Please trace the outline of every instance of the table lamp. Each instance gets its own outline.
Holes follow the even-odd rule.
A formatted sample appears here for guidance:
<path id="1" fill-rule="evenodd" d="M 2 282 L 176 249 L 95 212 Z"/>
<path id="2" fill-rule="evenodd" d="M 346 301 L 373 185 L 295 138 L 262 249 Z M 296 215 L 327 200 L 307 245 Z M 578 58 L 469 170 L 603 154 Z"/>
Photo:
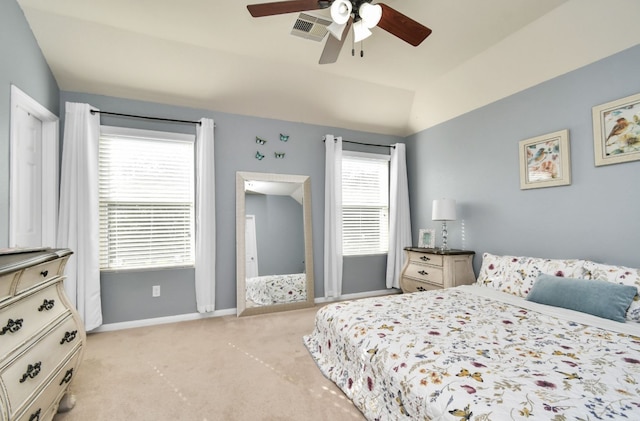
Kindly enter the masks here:
<path id="1" fill-rule="evenodd" d="M 447 227 L 446 225 L 447 221 L 451 221 L 456 220 L 456 204 L 455 200 L 443 198 L 444 199 L 437 199 L 433 200 L 432 211 L 432 220 L 437 221 L 442 221 L 442 234 L 443 240 L 441 250 L 443 252 L 449 249 L 447 245 Z"/>

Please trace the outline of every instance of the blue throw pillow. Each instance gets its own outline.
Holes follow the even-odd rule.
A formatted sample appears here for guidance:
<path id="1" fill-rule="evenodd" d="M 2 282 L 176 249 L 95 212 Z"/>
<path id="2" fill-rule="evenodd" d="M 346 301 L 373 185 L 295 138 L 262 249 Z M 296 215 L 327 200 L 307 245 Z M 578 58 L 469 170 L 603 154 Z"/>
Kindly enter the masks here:
<path id="1" fill-rule="evenodd" d="M 533 302 L 574 310 L 620 322 L 625 322 L 625 314 L 638 291 L 636 287 L 628 285 L 617 284 L 600 280 L 591 280 L 567 278 L 542 274 L 539 275 L 526 299 Z"/>

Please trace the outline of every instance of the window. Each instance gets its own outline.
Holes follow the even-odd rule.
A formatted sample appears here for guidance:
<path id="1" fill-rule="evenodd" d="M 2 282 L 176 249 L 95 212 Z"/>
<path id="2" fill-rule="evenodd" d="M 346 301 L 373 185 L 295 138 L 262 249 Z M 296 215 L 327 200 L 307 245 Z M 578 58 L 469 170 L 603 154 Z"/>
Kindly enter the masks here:
<path id="1" fill-rule="evenodd" d="M 194 265 L 194 136 L 181 134 L 139 130 L 102 126 L 99 147 L 99 198 L 100 220 L 100 268 L 106 270 L 157 268 Z"/>
<path id="2" fill-rule="evenodd" d="M 342 190 L 343 256 L 360 255 L 383 254 L 388 252 L 389 196 L 389 156 L 374 154 L 343 151 L 342 166 Z"/>

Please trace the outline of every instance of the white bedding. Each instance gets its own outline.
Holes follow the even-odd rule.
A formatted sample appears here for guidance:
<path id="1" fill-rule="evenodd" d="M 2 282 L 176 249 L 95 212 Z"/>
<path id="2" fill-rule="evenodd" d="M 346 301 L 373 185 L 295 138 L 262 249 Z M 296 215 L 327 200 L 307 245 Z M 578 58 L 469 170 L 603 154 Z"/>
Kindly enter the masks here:
<path id="1" fill-rule="evenodd" d="M 519 297 L 482 287 L 465 286 L 443 290 L 371 298 L 327 305 L 318 311 L 314 332 L 304 338 L 306 346 L 324 374 L 338 385 L 369 420 L 502 420 L 535 419 L 565 420 L 616 419 L 640 419 L 640 324 L 615 322 L 576 312 L 529 302 Z"/>

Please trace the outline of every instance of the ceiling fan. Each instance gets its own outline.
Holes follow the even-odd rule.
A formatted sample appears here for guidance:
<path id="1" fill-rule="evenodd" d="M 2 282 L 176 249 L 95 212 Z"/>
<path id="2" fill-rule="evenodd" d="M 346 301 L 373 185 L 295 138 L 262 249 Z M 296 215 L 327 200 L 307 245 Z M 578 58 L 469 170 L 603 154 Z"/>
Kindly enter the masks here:
<path id="1" fill-rule="evenodd" d="M 382 3 L 372 4 L 370 0 L 290 0 L 284 1 L 246 5 L 252 17 L 261 17 L 314 10 L 331 8 L 331 17 L 333 22 L 326 28 L 332 36 L 328 36 L 319 64 L 327 64 L 336 62 L 347 35 L 352 27 L 354 34 L 354 42 L 359 42 L 372 34 L 370 29 L 377 26 L 408 43 L 416 47 L 433 32 L 427 27 L 386 5 Z"/>

